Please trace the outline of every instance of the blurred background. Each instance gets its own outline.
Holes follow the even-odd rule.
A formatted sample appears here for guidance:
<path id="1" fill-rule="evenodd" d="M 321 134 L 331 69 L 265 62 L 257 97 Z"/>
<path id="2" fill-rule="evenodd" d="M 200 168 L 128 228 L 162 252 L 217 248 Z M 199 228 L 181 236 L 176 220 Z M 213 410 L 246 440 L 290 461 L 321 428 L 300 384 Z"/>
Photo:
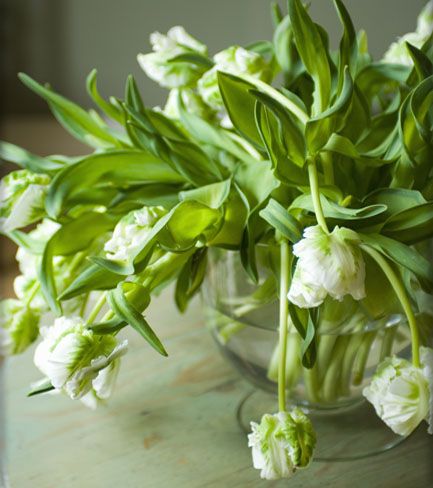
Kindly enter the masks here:
<path id="1" fill-rule="evenodd" d="M 46 104 L 21 84 L 16 77 L 17 72 L 24 71 L 40 82 L 48 82 L 59 92 L 86 107 L 90 105 L 85 88 L 85 78 L 92 68 L 98 68 L 98 86 L 103 95 L 122 96 L 125 78 L 130 72 L 135 76 L 146 103 L 150 106 L 163 104 L 166 92 L 144 76 L 136 62 L 136 53 L 149 51 L 149 34 L 156 30 L 165 32 L 173 25 L 181 24 L 194 36 L 209 46 L 211 54 L 233 44 L 245 45 L 253 41 L 272 37 L 269 0 L 128 0 L 0 0 L 0 109 L 0 138 L 19 145 L 41 155 L 60 153 L 68 155 L 81 154 L 90 150 L 71 138 L 50 116 Z M 425 2 L 421 0 L 346 0 L 345 3 L 358 29 L 363 28 L 367 31 L 371 53 L 378 59 L 395 38 L 415 28 L 417 14 Z M 342 31 L 331 0 L 311 0 L 311 15 L 330 32 L 332 45 L 336 47 Z M 13 249 L 3 244 L 0 265 L 13 275 Z M 9 280 L 2 279 L 1 295 L 10 294 Z M 285 1 L 279 2 L 285 10 Z M 0 171 L 7 171 L 5 164 Z"/>

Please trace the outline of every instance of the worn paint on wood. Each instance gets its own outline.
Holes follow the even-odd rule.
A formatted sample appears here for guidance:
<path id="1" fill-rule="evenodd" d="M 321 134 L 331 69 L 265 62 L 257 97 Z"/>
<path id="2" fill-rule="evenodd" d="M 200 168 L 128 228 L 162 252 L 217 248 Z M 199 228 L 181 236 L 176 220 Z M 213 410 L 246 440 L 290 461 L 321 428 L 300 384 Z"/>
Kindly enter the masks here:
<path id="1" fill-rule="evenodd" d="M 391 488 L 427 488 L 433 486 L 433 440 L 425 432 L 425 425 L 403 444 L 385 454 L 359 461 L 339 463 L 316 463 L 289 481 L 265 482 L 251 466 L 250 454 L 245 436 L 240 431 L 235 419 L 235 411 L 239 401 L 249 388 L 226 363 L 220 355 L 203 325 L 198 301 L 194 302 L 190 311 L 182 317 L 175 311 L 170 292 L 164 292 L 152 306 L 148 318 L 163 339 L 170 356 L 166 359 L 158 355 L 131 331 L 128 335 L 132 348 L 123 361 L 118 388 L 108 406 L 93 412 L 64 397 L 25 397 L 29 383 L 39 377 L 31 362 L 31 352 L 8 363 L 7 390 L 9 444 L 9 469 L 12 486 L 19 488 L 236 488 L 274 487 Z"/>

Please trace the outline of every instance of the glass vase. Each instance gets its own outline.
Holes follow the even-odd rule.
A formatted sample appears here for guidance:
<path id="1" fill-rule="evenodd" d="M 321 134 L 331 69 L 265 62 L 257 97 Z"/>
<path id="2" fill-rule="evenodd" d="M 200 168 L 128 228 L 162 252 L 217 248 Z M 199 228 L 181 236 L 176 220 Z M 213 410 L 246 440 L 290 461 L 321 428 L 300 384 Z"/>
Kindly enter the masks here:
<path id="1" fill-rule="evenodd" d="M 299 334 L 289 320 L 289 332 L 286 363 L 286 388 L 288 405 L 301 407 L 309 414 L 317 433 L 316 460 L 346 460 L 362 458 L 385 451 L 400 443 L 404 438 L 393 433 L 377 416 L 372 405 L 363 398 L 362 390 L 368 384 L 378 365 L 384 358 L 394 354 L 407 359 L 410 355 L 410 334 L 406 321 L 392 295 L 386 287 L 380 275 L 372 274 L 369 289 L 381 294 L 358 302 L 349 297 L 339 302 L 328 298 L 319 309 L 315 340 L 315 363 L 311 369 L 302 364 L 302 343 Z M 207 277 L 203 288 L 206 322 L 222 354 L 254 388 L 240 403 L 237 414 L 240 427 L 248 433 L 250 421 L 259 421 L 263 413 L 273 413 L 278 410 L 277 393 L 278 348 L 278 307 L 277 272 L 273 277 L 271 261 L 276 254 L 264 247 L 257 249 L 259 282 L 255 284 L 245 272 L 237 252 L 211 248 Z"/>

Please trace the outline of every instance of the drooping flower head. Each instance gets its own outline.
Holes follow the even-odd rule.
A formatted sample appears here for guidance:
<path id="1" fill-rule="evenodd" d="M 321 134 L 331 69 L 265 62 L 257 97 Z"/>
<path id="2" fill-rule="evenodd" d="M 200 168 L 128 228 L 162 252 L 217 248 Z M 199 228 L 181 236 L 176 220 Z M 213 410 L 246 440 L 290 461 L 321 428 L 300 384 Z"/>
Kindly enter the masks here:
<path id="1" fill-rule="evenodd" d="M 86 328 L 82 318 L 78 317 L 61 317 L 56 319 L 52 327 L 42 327 L 40 332 L 43 340 L 36 349 L 34 357 L 35 366 L 50 380 L 53 387 L 66 393 L 74 400 L 82 397 L 93 389 L 98 390 L 103 379 L 103 385 L 109 384 L 111 378 L 103 376 L 117 374 L 117 369 L 113 366 L 127 350 L 127 340 L 119 344 L 114 336 L 110 335 L 97 336 L 90 330 Z M 102 377 L 98 376 L 105 370 Z"/>
<path id="2" fill-rule="evenodd" d="M 38 335 L 38 326 L 40 317 L 38 312 L 21 301 L 13 299 L 7 299 L 0 302 L 0 355 L 5 355 L 18 354 L 27 349 L 27 347 L 35 341 Z"/>
<path id="3" fill-rule="evenodd" d="M 42 218 L 45 214 L 44 204 L 47 187 L 50 181 L 50 177 L 46 175 L 33 173 L 27 170 L 18 170 L 10 173 L 1 180 L 0 187 L 0 230 L 8 232 L 20 228 L 37 221 Z"/>
<path id="4" fill-rule="evenodd" d="M 215 65 L 201 77 L 198 83 L 198 90 L 202 98 L 208 105 L 216 110 L 220 110 L 224 108 L 223 100 L 219 88 L 218 84 L 217 71 L 227 72 L 234 75 L 239 75 L 246 74 L 265 81 L 269 78 L 270 73 L 269 66 L 265 59 L 257 53 L 250 51 L 238 46 L 232 46 L 214 55 L 214 59 Z"/>
<path id="5" fill-rule="evenodd" d="M 429 420 L 429 433 L 433 433 L 432 412 L 433 360 L 433 350 L 425 347 L 420 349 L 421 354 L 422 368 L 417 368 L 408 361 L 397 357 L 387 358 L 379 365 L 370 385 L 363 390 L 363 394 L 374 407 L 377 414 L 395 433 L 405 436 L 409 435 L 424 420 Z"/>
<path id="6" fill-rule="evenodd" d="M 130 256 L 134 254 L 147 237 L 149 232 L 153 226 L 166 212 L 164 208 L 159 206 L 152 207 L 143 207 L 142 209 L 133 211 L 129 213 L 119 221 L 114 230 L 111 239 L 105 243 L 104 249 L 107 254 L 107 258 L 116 261 L 127 261 Z"/>
<path id="7" fill-rule="evenodd" d="M 289 301 L 302 308 L 318 307 L 328 295 L 337 300 L 342 300 L 344 296 L 351 295 L 354 299 L 359 300 L 365 297 L 365 266 L 361 251 L 358 246 L 359 236 L 351 229 L 337 227 L 329 234 L 325 233 L 320 225 L 305 228 L 302 240 L 293 245 L 293 253 L 298 259 L 288 295 Z"/>
<path id="8" fill-rule="evenodd" d="M 151 33 L 150 40 L 154 52 L 147 54 L 139 54 L 137 58 L 140 65 L 148 77 L 155 81 L 162 86 L 168 88 L 176 88 L 192 86 L 200 77 L 206 68 L 190 62 L 180 61 L 173 61 L 174 58 L 182 54 L 195 53 L 206 55 L 207 51 L 207 47 L 188 34 L 182 26 L 175 26 L 170 29 L 165 36 L 158 32 Z"/>
<path id="9" fill-rule="evenodd" d="M 261 478 L 272 480 L 291 477 L 296 469 L 307 467 L 311 461 L 316 443 L 316 436 L 310 420 L 300 409 L 296 408 L 291 412 L 280 412 L 272 415 L 268 414 L 263 415 L 260 424 L 251 421 L 252 432 L 248 437 L 249 445 L 252 449 L 253 466 L 261 471 Z"/>

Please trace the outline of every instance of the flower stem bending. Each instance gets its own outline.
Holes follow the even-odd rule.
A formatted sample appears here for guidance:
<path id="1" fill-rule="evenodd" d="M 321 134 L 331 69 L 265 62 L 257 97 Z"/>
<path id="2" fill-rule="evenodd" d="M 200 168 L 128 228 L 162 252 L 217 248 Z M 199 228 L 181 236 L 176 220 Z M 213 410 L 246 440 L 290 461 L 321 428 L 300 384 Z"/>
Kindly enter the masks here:
<path id="1" fill-rule="evenodd" d="M 98 315 L 104 305 L 106 301 L 106 292 L 104 292 L 100 297 L 96 303 L 94 307 L 90 313 L 86 323 L 86 325 L 88 325 L 92 324 Z"/>
<path id="2" fill-rule="evenodd" d="M 314 159 L 309 159 L 307 163 L 308 165 L 309 182 L 311 191 L 311 195 L 313 203 L 315 215 L 318 223 L 322 228 L 325 233 L 329 234 L 329 230 L 325 219 L 321 202 L 316 163 Z"/>
<path id="3" fill-rule="evenodd" d="M 414 366 L 418 368 L 420 367 L 419 349 L 419 333 L 418 328 L 413 310 L 411 306 L 409 298 L 403 285 L 396 273 L 385 258 L 377 251 L 371 247 L 365 244 L 361 244 L 360 247 L 375 260 L 382 270 L 393 288 L 401 304 L 407 318 L 411 333 L 412 351 L 412 361 Z"/>
<path id="4" fill-rule="evenodd" d="M 286 411 L 286 355 L 287 347 L 288 325 L 288 301 L 287 297 L 289 280 L 289 246 L 287 240 L 282 240 L 280 246 L 280 290 L 279 337 L 279 358 L 278 381 L 278 394 L 279 410 L 282 412 Z"/>

